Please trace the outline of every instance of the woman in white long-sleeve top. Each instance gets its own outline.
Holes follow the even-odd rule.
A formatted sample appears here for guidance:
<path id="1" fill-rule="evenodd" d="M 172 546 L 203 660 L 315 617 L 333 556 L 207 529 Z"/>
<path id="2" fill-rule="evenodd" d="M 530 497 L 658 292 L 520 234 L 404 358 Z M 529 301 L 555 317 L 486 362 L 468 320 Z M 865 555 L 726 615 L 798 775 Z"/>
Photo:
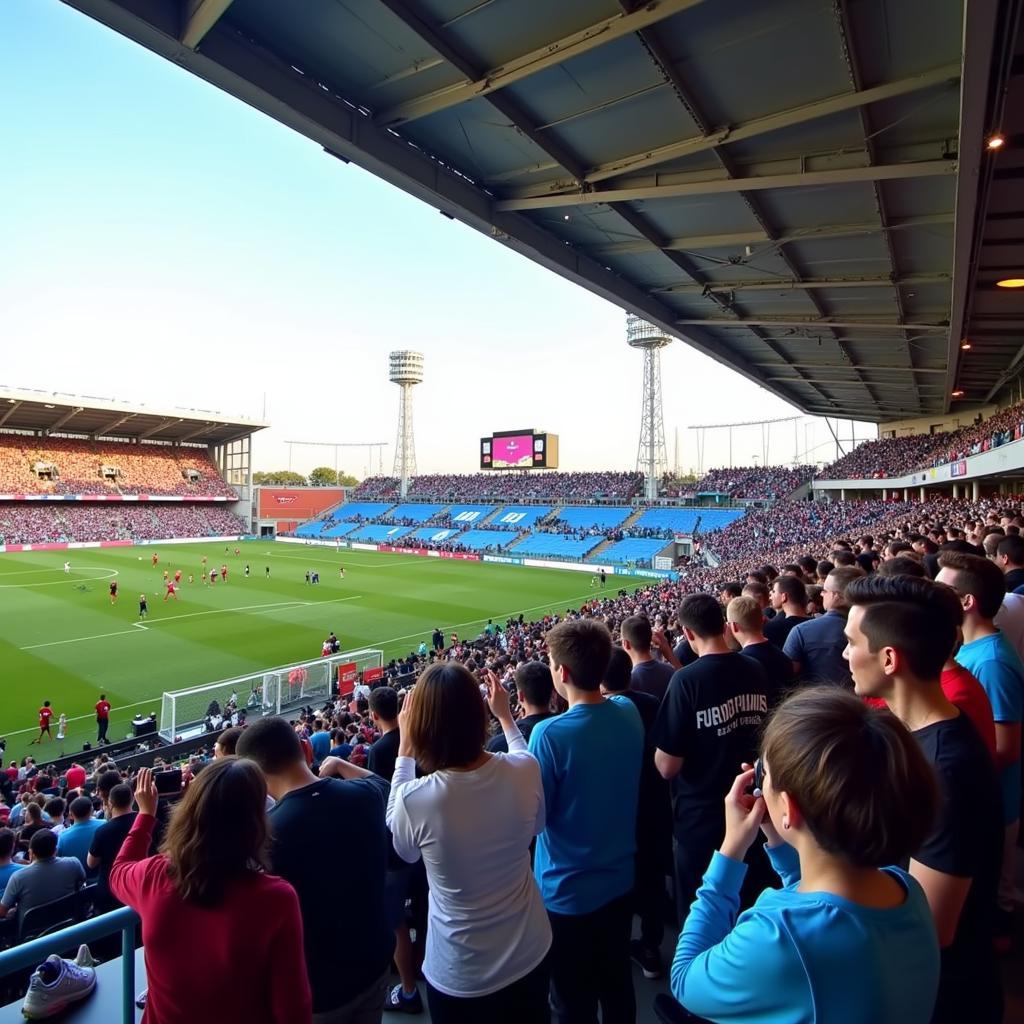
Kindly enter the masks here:
<path id="1" fill-rule="evenodd" d="M 410 864 L 422 856 L 431 888 L 424 972 L 427 983 L 429 1008 L 434 1024 L 505 1024 L 548 1020 L 548 976 L 546 957 L 552 939 L 549 923 L 530 865 L 530 843 L 545 828 L 544 799 L 540 771 L 511 715 L 508 694 L 493 673 L 487 673 L 487 702 L 505 733 L 509 754 L 485 752 L 487 710 L 478 680 L 462 665 L 442 662 L 425 670 L 408 696 L 399 717 L 401 741 L 386 815 L 397 853 Z M 426 776 L 415 779 L 417 762 Z"/>

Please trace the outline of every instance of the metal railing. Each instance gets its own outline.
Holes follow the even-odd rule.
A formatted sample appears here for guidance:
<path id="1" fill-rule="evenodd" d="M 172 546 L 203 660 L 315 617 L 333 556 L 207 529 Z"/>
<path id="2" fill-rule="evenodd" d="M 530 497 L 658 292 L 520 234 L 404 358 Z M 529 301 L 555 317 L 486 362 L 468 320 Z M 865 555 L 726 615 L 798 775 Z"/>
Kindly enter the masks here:
<path id="1" fill-rule="evenodd" d="M 0 979 L 17 971 L 34 968 L 51 954 L 75 948 L 80 944 L 101 939 L 120 931 L 122 936 L 121 972 L 122 990 L 122 1024 L 134 1024 L 136 1018 L 135 1009 L 135 938 L 139 918 L 132 909 L 125 907 L 89 919 L 48 935 L 43 936 L 0 952 Z"/>

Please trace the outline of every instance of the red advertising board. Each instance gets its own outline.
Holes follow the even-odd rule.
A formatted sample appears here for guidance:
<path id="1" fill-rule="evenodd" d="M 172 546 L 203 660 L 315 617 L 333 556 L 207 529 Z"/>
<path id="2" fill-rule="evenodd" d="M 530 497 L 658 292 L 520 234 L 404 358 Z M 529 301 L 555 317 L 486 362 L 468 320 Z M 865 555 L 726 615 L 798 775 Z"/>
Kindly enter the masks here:
<path id="1" fill-rule="evenodd" d="M 340 696 L 347 696 L 354 692 L 358 675 L 358 671 L 356 663 L 348 663 L 338 666 L 338 691 Z"/>
<path id="2" fill-rule="evenodd" d="M 363 670 L 363 683 L 368 685 L 381 679 L 384 671 L 382 667 L 369 667 Z"/>
<path id="3" fill-rule="evenodd" d="M 444 559 L 450 559 L 474 561 L 480 561 L 480 556 L 472 553 L 441 551 L 422 548 L 395 547 L 390 545 L 382 544 L 377 546 L 378 552 L 401 554 L 422 557 L 436 557 Z"/>

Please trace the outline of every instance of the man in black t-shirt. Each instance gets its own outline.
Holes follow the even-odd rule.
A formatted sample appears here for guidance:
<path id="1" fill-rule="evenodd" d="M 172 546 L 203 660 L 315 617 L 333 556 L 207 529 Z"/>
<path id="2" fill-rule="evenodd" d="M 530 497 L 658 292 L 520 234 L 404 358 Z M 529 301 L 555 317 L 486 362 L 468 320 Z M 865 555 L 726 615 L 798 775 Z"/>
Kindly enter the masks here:
<path id="1" fill-rule="evenodd" d="M 606 697 L 620 695 L 635 704 L 643 723 L 645 738 L 641 770 L 636 829 L 637 850 L 634 894 L 636 911 L 640 918 L 641 938 L 630 943 L 631 956 L 648 979 L 660 977 L 665 971 L 659 950 L 664 936 L 666 901 L 665 877 L 672 869 L 671 850 L 672 846 L 671 805 L 668 785 L 655 768 L 652 735 L 660 704 L 658 698 L 648 693 L 639 692 L 632 687 L 631 676 L 635 669 L 629 655 L 623 648 L 614 647 L 601 689 Z"/>
<path id="2" fill-rule="evenodd" d="M 321 767 L 324 778 L 317 778 L 307 766 L 297 734 L 283 718 L 266 717 L 248 726 L 237 741 L 238 755 L 253 760 L 265 775 L 269 794 L 277 801 L 269 813 L 272 838 L 271 870 L 291 883 L 298 896 L 302 915 L 305 955 L 315 1014 L 334 1013 L 340 1021 L 382 1011 L 395 938 L 385 912 L 385 874 L 389 843 L 384 819 L 390 785 L 372 773 L 337 758 L 326 758 Z M 346 912 L 358 927 L 358 940 L 338 946 L 337 905 L 324 894 L 324 855 L 330 856 L 331 871 L 349 882 L 345 897 Z"/>
<path id="3" fill-rule="evenodd" d="M 631 689 L 654 696 L 659 702 L 663 699 L 671 679 L 676 669 L 671 664 L 655 660 L 651 652 L 653 636 L 653 631 L 649 620 L 643 614 L 626 617 L 620 627 L 620 634 L 622 647 L 632 662 Z"/>
<path id="4" fill-rule="evenodd" d="M 133 793 L 130 785 L 118 782 L 109 788 L 104 798 L 104 812 L 107 820 L 93 835 L 87 858 L 87 866 L 90 871 L 97 871 L 97 888 L 94 903 L 98 912 L 105 913 L 122 905 L 111 893 L 109 887 L 109 876 L 110 870 L 137 815 L 132 809 Z"/>
<path id="5" fill-rule="evenodd" d="M 776 616 L 764 626 L 764 635 L 781 651 L 790 632 L 802 622 L 807 621 L 807 594 L 804 582 L 796 576 L 779 576 L 772 585 L 771 596 L 772 607 L 776 610 Z"/>
<path id="6" fill-rule="evenodd" d="M 846 623 L 846 651 L 857 696 L 882 698 L 909 729 L 935 770 L 941 797 L 941 811 L 928 839 L 910 861 L 910 872 L 925 891 L 935 922 L 942 955 L 939 993 L 932 1021 L 939 1024 L 970 1021 L 974 1024 L 998 1024 L 1002 1019 L 1002 989 L 992 947 L 1003 836 L 1000 790 L 991 757 L 968 717 L 946 698 L 940 683 L 942 668 L 954 649 L 963 612 L 958 596 L 947 586 L 911 576 L 875 577 L 851 581 L 845 594 L 852 606 Z M 870 757 L 866 753 L 865 770 L 870 770 Z"/>
<path id="7" fill-rule="evenodd" d="M 367 768 L 390 783 L 398 753 L 400 736 L 398 722 L 399 704 L 397 691 L 389 686 L 382 686 L 371 691 L 369 698 L 370 713 L 375 726 L 381 731 L 381 736 L 370 748 L 367 760 Z"/>
<path id="8" fill-rule="evenodd" d="M 655 764 L 663 778 L 672 780 L 674 820 L 677 914 L 683 922 L 712 855 L 724 836 L 724 800 L 742 763 L 755 760 L 758 738 L 769 707 L 769 685 L 763 668 L 751 659 L 729 649 L 724 636 L 725 620 L 720 604 L 708 594 L 690 594 L 682 600 L 677 619 L 698 659 L 674 674 L 654 727 Z M 749 890 L 757 887 L 764 876 L 762 870 L 748 872 Z M 763 855 L 755 843 L 748 861 L 760 869 Z"/>
<path id="9" fill-rule="evenodd" d="M 520 707 L 527 713 L 516 721 L 524 740 L 528 741 L 533 728 L 537 723 L 553 716 L 550 706 L 554 688 L 551 672 L 548 666 L 540 662 L 530 661 L 522 664 L 516 669 L 515 681 Z M 507 741 L 500 731 L 487 742 L 486 749 L 490 752 L 508 753 Z"/>
<path id="10" fill-rule="evenodd" d="M 763 631 L 764 622 L 760 607 L 752 597 L 741 596 L 732 600 L 726 610 L 728 629 L 741 648 L 741 653 L 759 663 L 765 671 L 769 687 L 769 710 L 774 708 L 794 683 L 792 662 L 780 649 L 766 639 Z"/>

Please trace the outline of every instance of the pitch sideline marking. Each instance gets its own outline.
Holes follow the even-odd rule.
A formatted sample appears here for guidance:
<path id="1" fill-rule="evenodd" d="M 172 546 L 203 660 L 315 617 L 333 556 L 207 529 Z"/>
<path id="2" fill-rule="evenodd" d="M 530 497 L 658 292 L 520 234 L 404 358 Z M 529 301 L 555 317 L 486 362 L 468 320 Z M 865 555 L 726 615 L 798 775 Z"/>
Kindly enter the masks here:
<path id="1" fill-rule="evenodd" d="M 148 625 L 133 623 L 133 628 L 147 630 L 158 624 L 175 622 L 184 618 L 244 611 L 257 611 L 295 607 L 301 607 L 346 601 L 358 600 L 362 595 L 353 596 L 320 601 L 294 601 L 219 609 L 215 609 L 178 615 L 169 618 L 150 620 Z M 114 632 L 29 645 L 18 649 L 24 651 L 121 635 L 135 635 L 131 629 Z"/>
<path id="2" fill-rule="evenodd" d="M 0 584 L 0 589 L 11 589 L 30 588 L 46 586 L 74 584 L 111 579 L 119 575 L 119 570 L 103 567 L 83 566 L 82 569 L 95 569 L 106 573 L 108 575 L 93 577 L 77 577 L 72 574 L 63 574 L 61 570 L 33 570 L 33 572 L 60 572 L 64 578 L 49 582 L 18 584 Z M 16 572 L 3 575 L 16 575 Z"/>

